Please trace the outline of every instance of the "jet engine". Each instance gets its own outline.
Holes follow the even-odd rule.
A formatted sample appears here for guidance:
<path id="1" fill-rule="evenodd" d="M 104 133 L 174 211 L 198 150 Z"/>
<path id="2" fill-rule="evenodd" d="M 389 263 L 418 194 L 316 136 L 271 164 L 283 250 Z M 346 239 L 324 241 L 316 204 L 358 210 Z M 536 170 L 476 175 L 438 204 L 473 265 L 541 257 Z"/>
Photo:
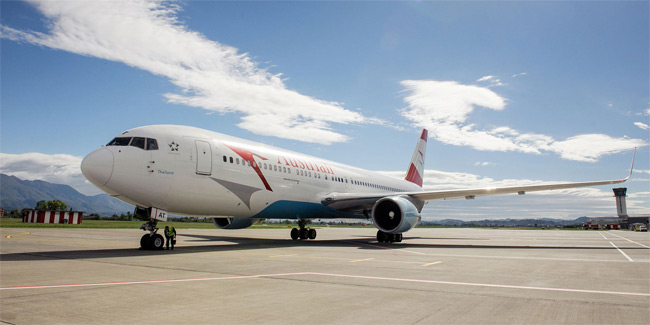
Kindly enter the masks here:
<path id="1" fill-rule="evenodd" d="M 240 229 L 247 228 L 254 224 L 259 222 L 261 219 L 227 218 L 213 218 L 213 222 L 218 228 L 225 229 Z"/>
<path id="2" fill-rule="evenodd" d="M 409 200 L 403 197 L 397 196 L 392 196 L 388 197 L 385 197 L 377 201 L 372 208 L 372 219 L 375 225 L 379 230 L 389 234 L 400 234 L 413 228 L 420 220 L 420 215 L 416 206 Z"/>

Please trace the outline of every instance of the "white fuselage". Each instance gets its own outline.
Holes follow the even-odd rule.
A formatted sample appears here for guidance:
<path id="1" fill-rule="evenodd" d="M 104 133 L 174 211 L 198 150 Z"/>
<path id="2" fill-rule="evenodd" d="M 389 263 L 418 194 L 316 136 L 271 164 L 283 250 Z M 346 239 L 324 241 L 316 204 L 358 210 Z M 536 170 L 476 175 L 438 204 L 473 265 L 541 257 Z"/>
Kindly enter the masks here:
<path id="1" fill-rule="evenodd" d="M 314 157 L 198 128 L 172 125 L 158 125 L 135 128 L 124 133 L 116 138 L 144 138 L 148 144 L 145 148 L 131 145 L 126 140 L 102 147 L 89 154 L 81 165 L 84 175 L 101 190 L 125 202 L 140 207 L 156 207 L 179 215 L 245 218 L 312 218 L 365 217 L 360 211 L 347 213 L 335 210 L 320 203 L 330 193 L 387 193 L 421 191 L 421 187 L 408 181 Z"/>

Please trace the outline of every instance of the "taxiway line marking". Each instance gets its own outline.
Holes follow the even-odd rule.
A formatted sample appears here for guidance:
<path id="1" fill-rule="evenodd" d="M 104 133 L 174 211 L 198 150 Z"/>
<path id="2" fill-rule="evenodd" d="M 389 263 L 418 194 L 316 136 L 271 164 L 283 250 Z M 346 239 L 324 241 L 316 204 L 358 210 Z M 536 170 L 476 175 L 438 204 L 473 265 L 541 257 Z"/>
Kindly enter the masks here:
<path id="1" fill-rule="evenodd" d="M 635 261 L 631 258 L 619 248 L 612 242 L 610 240 L 610 244 L 614 247 L 625 257 L 631 262 L 633 262 Z"/>
<path id="2" fill-rule="evenodd" d="M 410 282 L 420 283 L 441 284 L 483 287 L 503 288 L 512 289 L 535 290 L 547 291 L 570 292 L 576 293 L 603 294 L 628 295 L 635 296 L 645 296 L 650 297 L 650 293 L 626 292 L 605 291 L 597 290 L 569 289 L 571 288 L 557 288 L 541 287 L 523 286 L 479 283 L 459 282 L 447 281 L 431 280 L 413 279 L 399 278 L 381 277 L 369 276 L 351 275 L 311 272 L 307 272 L 308 274 L 334 277 L 355 278 L 387 281 Z"/>
<path id="3" fill-rule="evenodd" d="M 424 267 L 427 266 L 434 265 L 442 263 L 442 261 L 438 261 L 434 262 L 421 265 Z"/>
<path id="4" fill-rule="evenodd" d="M 573 262 L 591 262 L 606 263 L 610 262 L 619 263 L 625 263 L 625 261 L 616 260 L 594 259 L 584 259 L 562 258 L 533 257 L 521 256 L 510 256 L 502 255 L 504 256 L 492 255 L 475 255 L 467 254 L 469 255 L 455 254 L 433 253 L 425 253 L 419 252 L 398 248 L 386 247 L 365 243 L 349 241 L 345 241 L 348 243 L 383 249 L 413 254 L 430 256 L 445 257 L 474 258 L 501 259 L 526 260 L 556 261 Z M 644 260 L 635 260 L 638 262 L 647 262 Z M 546 248 L 542 246 L 535 246 L 538 248 Z M 593 246 L 597 248 L 602 246 Z"/>
<path id="5" fill-rule="evenodd" d="M 353 263 L 359 262 L 366 261 L 374 260 L 374 258 L 367 258 L 365 259 L 351 260 L 348 262 Z"/>
<path id="6" fill-rule="evenodd" d="M 72 284 L 46 285 L 26 286 L 4 287 L 0 287 L 1 290 L 40 289 L 70 287 L 106 286 L 136 284 L 170 283 L 177 282 L 203 281 L 264 278 L 298 276 L 316 276 L 385 281 L 403 282 L 433 284 L 496 288 L 526 290 L 563 292 L 574 293 L 603 294 L 650 297 L 650 293 L 628 292 L 624 292 L 563 288 L 541 287 L 495 284 L 431 280 L 369 276 L 342 274 L 311 272 L 297 272 L 295 273 L 284 273 L 236 276 L 230 276 L 199 278 L 160 280 L 129 281 L 117 282 L 92 283 Z"/>
<path id="7" fill-rule="evenodd" d="M 599 233 L 603 238 L 607 240 L 609 238 L 606 238 L 603 234 L 599 232 Z"/>
<path id="8" fill-rule="evenodd" d="M 610 233 L 613 235 L 620 238 L 624 239 L 628 241 L 636 244 L 646 248 L 650 248 L 649 246 L 642 244 L 632 240 L 626 238 L 613 233 Z"/>
<path id="9" fill-rule="evenodd" d="M 167 283 L 180 282 L 202 281 L 219 280 L 246 279 L 256 278 L 273 277 L 283 276 L 300 275 L 306 274 L 303 272 L 299 272 L 297 273 L 286 273 L 270 274 L 254 275 L 232 276 L 198 278 L 175 279 L 153 280 L 127 281 L 115 282 L 82 283 L 80 284 L 65 284 L 45 285 L 23 286 L 0 287 L 0 290 L 34 289 L 58 288 L 73 287 L 105 286 L 140 284 Z"/>

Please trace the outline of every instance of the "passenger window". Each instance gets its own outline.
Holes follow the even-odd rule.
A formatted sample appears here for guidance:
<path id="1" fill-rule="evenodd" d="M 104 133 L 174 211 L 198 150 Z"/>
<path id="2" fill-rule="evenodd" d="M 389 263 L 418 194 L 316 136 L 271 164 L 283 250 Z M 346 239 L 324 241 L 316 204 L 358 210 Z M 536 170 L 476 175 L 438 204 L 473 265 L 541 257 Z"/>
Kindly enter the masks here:
<path id="1" fill-rule="evenodd" d="M 147 143 L 146 150 L 158 150 L 157 140 L 155 139 L 147 138 Z"/>
<path id="2" fill-rule="evenodd" d="M 274 165 L 273 168 L 274 171 L 277 171 L 277 166 Z"/>
<path id="3" fill-rule="evenodd" d="M 236 164 L 239 165 L 239 158 L 236 158 Z"/>
<path id="4" fill-rule="evenodd" d="M 131 137 L 117 137 L 115 138 L 106 145 L 108 146 L 128 146 L 130 141 L 131 141 Z"/>
<path id="5" fill-rule="evenodd" d="M 223 162 L 227 162 L 227 158 L 224 154 L 223 158 Z"/>
<path id="6" fill-rule="evenodd" d="M 232 165 L 233 162 L 233 158 L 231 157 L 229 157 L 229 160 Z"/>
<path id="7" fill-rule="evenodd" d="M 145 138 L 139 137 L 134 137 L 130 144 L 130 146 L 132 146 L 140 148 L 144 150 L 145 148 Z"/>

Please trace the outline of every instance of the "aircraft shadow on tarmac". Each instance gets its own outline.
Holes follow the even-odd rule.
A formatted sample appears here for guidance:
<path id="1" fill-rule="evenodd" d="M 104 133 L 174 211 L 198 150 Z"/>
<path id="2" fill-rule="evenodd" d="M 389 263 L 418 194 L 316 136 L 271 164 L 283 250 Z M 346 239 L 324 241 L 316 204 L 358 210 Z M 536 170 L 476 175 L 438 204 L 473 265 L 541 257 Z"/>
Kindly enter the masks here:
<path id="1" fill-rule="evenodd" d="M 537 250 L 616 250 L 616 247 L 550 246 L 496 245 L 472 245 L 439 243 L 435 244 L 419 243 L 408 243 L 408 239 L 401 243 L 386 244 L 378 243 L 371 237 L 364 239 L 308 240 L 295 241 L 288 239 L 243 238 L 235 237 L 196 235 L 179 235 L 179 245 L 172 251 L 158 250 L 160 251 L 142 250 L 135 248 L 72 250 L 44 251 L 0 254 L 0 261 L 4 262 L 17 261 L 30 261 L 109 258 L 147 256 L 173 254 L 184 254 L 212 252 L 300 247 L 327 247 L 354 248 L 364 250 L 384 251 L 389 248 L 398 250 L 403 249 L 423 248 L 428 249 L 478 249 Z M 182 245 L 183 242 L 194 243 L 206 241 L 206 245 Z M 640 247 L 625 247 L 626 250 L 647 249 Z M 442 238 L 446 240 L 450 238 Z"/>

